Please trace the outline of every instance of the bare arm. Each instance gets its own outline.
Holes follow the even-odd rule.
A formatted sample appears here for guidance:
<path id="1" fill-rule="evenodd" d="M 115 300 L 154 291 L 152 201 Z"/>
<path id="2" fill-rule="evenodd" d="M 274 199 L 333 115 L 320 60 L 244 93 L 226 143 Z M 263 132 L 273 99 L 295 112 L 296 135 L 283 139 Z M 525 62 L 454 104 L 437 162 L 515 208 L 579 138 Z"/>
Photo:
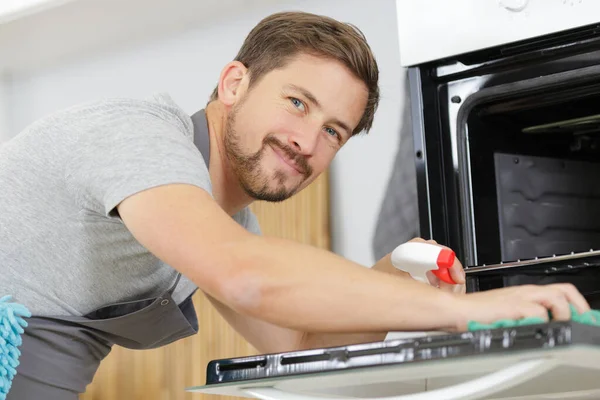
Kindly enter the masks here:
<path id="1" fill-rule="evenodd" d="M 371 342 L 383 340 L 386 336 L 386 332 L 376 333 L 349 333 L 345 334 L 327 333 L 310 333 L 277 326 L 253 317 L 240 314 L 211 297 L 207 296 L 213 305 L 224 319 L 253 346 L 261 353 L 273 353 L 326 347 L 341 346 L 350 344 Z"/>
<path id="2" fill-rule="evenodd" d="M 125 200 L 118 207 L 121 218 L 139 242 L 159 258 L 190 278 L 202 291 L 235 313 L 248 318 L 238 321 L 260 321 L 252 327 L 278 326 L 275 331 L 289 334 L 285 342 L 304 347 L 311 343 L 319 347 L 328 333 L 332 345 L 360 337 L 359 342 L 369 337 L 382 338 L 383 334 L 371 336 L 373 332 L 424 330 L 450 330 L 463 329 L 470 318 L 484 323 L 506 318 L 519 318 L 531 316 L 547 317 L 547 310 L 551 310 L 556 319 L 570 319 L 569 302 L 575 304 L 581 313 L 590 308 L 579 292 L 570 285 L 525 286 L 466 295 L 451 294 L 412 280 L 365 268 L 327 251 L 281 239 L 252 235 L 225 214 L 208 193 L 196 187 L 184 185 L 168 185 L 144 191 Z M 297 343 L 298 336 L 292 332 L 312 332 Z M 260 347 L 270 347 L 263 341 Z M 279 344 L 272 349 L 281 348 Z"/>
<path id="3" fill-rule="evenodd" d="M 325 332 L 348 333 L 400 330 L 456 328 L 458 316 L 452 306 L 453 296 L 419 283 L 364 268 L 332 253 L 286 240 L 252 235 L 225 214 L 209 195 L 199 188 L 183 185 L 168 185 L 144 191 L 123 201 L 118 208 L 121 217 L 138 241 L 158 257 L 190 278 L 207 294 L 238 313 L 262 320 L 271 324 L 303 332 Z"/>
<path id="4" fill-rule="evenodd" d="M 295 350 L 341 346 L 358 343 L 364 343 L 384 340 L 387 334 L 386 332 L 363 333 L 314 333 L 302 332 L 273 325 L 257 319 L 237 313 L 225 305 L 208 296 L 214 306 L 232 327 L 262 353 L 282 352 Z M 442 286 L 441 289 L 455 293 L 465 293 L 463 266 L 457 258 L 451 271 L 453 278 L 460 285 L 450 285 Z M 371 269 L 411 279 L 410 275 L 392 266 L 390 254 L 379 260 Z M 434 245 L 439 245 L 434 240 L 426 241 L 420 238 L 413 238 L 412 242 L 427 242 Z"/>

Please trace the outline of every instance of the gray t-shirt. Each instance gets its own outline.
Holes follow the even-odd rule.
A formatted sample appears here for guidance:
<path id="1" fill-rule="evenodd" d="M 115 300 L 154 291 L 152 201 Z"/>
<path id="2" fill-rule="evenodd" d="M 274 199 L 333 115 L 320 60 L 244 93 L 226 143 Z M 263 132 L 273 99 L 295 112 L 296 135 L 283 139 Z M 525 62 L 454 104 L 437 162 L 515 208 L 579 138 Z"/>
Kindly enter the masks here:
<path id="1" fill-rule="evenodd" d="M 80 105 L 54 113 L 32 124 L 14 138 L 0 146 L 0 295 L 12 295 L 14 300 L 28 307 L 34 315 L 84 315 L 102 306 L 119 302 L 154 297 L 169 288 L 178 272 L 159 260 L 138 243 L 115 213 L 115 207 L 125 198 L 143 190 L 165 184 L 180 183 L 195 185 L 211 193 L 211 184 L 207 166 L 200 152 L 193 142 L 193 126 L 190 117 L 166 95 L 157 95 L 147 100 L 113 99 Z M 232 217 L 250 232 L 261 234 L 256 218 L 248 208 Z M 192 282 L 183 276 L 174 294 L 175 301 L 180 303 L 197 288 Z"/>

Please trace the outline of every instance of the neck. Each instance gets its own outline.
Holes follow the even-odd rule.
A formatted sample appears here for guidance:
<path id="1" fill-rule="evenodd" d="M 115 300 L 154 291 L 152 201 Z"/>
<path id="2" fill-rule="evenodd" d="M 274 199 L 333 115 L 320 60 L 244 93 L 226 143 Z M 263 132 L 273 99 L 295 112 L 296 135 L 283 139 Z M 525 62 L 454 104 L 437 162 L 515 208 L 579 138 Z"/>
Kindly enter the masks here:
<path id="1" fill-rule="evenodd" d="M 224 140 L 227 123 L 227 111 L 220 101 L 212 101 L 207 106 L 205 110 L 208 125 L 210 142 L 210 159 L 209 172 L 211 180 L 213 196 L 222 209 L 231 216 L 242 210 L 245 207 L 252 203 L 253 199 L 247 195 L 241 186 L 237 177 L 231 166 L 225 150 Z"/>

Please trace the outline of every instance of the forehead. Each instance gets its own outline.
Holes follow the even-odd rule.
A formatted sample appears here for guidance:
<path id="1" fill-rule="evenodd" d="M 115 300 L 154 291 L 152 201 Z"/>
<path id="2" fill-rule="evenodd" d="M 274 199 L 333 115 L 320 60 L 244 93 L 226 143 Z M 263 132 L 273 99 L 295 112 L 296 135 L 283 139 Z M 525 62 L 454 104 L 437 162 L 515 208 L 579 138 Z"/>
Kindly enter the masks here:
<path id="1" fill-rule="evenodd" d="M 338 61 L 306 54 L 302 54 L 293 58 L 282 68 L 273 71 L 265 76 L 265 82 L 282 89 L 288 86 L 297 86 L 309 91 L 320 103 L 324 113 L 346 120 L 354 126 L 358 125 L 364 111 L 368 96 L 367 86 L 344 65 Z"/>

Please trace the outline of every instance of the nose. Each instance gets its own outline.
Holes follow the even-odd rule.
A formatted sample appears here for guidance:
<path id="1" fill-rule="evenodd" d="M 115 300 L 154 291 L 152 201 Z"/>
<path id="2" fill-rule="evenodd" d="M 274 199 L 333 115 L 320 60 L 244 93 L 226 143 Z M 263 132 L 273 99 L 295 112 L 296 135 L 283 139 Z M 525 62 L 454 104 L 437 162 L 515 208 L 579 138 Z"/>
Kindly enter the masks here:
<path id="1" fill-rule="evenodd" d="M 300 130 L 297 130 L 293 133 L 288 136 L 288 143 L 294 150 L 300 154 L 305 156 L 309 156 L 313 155 L 316 150 L 320 135 L 318 130 L 311 127 Z"/>

